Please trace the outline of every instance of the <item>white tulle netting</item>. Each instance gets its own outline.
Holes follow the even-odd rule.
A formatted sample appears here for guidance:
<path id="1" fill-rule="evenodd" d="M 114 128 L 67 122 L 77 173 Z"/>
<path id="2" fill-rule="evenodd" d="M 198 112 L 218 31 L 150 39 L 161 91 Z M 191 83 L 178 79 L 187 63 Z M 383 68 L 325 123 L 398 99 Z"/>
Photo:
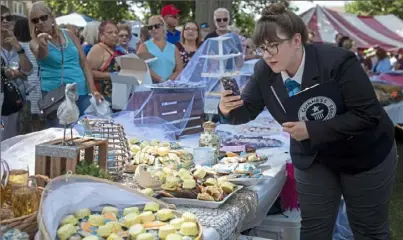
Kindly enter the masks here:
<path id="1" fill-rule="evenodd" d="M 103 206 L 112 206 L 121 209 L 133 206 L 141 206 L 148 202 L 157 201 L 134 190 L 112 182 L 86 176 L 76 175 L 70 175 L 68 174 L 54 179 L 45 187 L 38 215 L 38 222 L 41 239 L 56 239 L 56 232 L 60 222 L 65 215 L 72 214 L 79 209 L 88 208 L 93 211 L 102 211 Z"/>

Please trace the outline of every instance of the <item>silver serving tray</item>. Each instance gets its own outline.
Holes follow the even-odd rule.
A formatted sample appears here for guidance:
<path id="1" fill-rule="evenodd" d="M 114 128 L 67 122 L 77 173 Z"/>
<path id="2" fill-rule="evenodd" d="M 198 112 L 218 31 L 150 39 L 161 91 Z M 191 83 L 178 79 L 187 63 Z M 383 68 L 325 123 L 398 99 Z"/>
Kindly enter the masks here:
<path id="1" fill-rule="evenodd" d="M 221 201 L 205 201 L 196 199 L 176 198 L 172 198 L 164 197 L 160 199 L 164 201 L 164 202 L 176 205 L 178 206 L 183 205 L 194 207 L 206 208 L 213 209 L 219 208 L 222 205 L 232 196 L 237 192 L 243 188 L 243 186 L 237 186 L 236 190 L 234 191 Z"/>

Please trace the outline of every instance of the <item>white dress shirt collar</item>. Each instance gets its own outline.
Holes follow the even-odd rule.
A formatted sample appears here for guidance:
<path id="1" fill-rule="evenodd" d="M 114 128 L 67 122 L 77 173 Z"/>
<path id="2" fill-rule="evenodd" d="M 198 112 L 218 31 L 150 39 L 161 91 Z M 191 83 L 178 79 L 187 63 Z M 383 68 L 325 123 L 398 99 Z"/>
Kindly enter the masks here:
<path id="1" fill-rule="evenodd" d="M 284 82 L 288 79 L 290 78 L 290 79 L 294 80 L 300 84 L 302 83 L 302 79 L 304 71 L 305 61 L 305 49 L 303 49 L 303 55 L 301 63 L 295 75 L 296 76 L 290 77 L 289 74 L 285 71 L 281 71 L 281 75 Z"/>

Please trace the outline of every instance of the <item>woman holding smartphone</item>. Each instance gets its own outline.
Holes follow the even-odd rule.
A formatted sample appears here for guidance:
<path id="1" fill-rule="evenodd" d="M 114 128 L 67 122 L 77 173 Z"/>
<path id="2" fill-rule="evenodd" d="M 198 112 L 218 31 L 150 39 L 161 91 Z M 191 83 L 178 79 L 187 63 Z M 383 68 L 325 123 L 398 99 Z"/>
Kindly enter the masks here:
<path id="1" fill-rule="evenodd" d="M 388 216 L 389 203 L 397 162 L 397 157 L 393 123 L 377 100 L 374 90 L 367 76 L 354 54 L 348 50 L 325 44 L 307 44 L 308 32 L 304 23 L 300 18 L 281 4 L 275 3 L 263 10 L 262 17 L 257 21 L 253 41 L 264 50 L 263 59 L 256 63 L 253 75 L 244 88 L 241 96 L 233 96 L 231 91 L 223 91 L 219 107 L 221 119 L 229 124 L 242 124 L 254 119 L 267 107 L 271 114 L 283 126 L 283 130 L 291 135 L 290 151 L 293 164 L 302 219 L 301 240 L 331 240 L 342 195 L 346 204 L 349 222 L 356 240 L 373 239 L 385 240 L 390 239 Z M 342 98 L 340 105 L 344 106 L 344 111 L 330 118 L 310 121 L 289 119 L 290 111 L 284 103 L 300 91 L 317 84 L 321 85 L 328 82 L 334 83 Z M 309 110 L 318 111 L 317 104 L 312 104 Z M 322 96 L 312 96 L 313 100 Z"/>

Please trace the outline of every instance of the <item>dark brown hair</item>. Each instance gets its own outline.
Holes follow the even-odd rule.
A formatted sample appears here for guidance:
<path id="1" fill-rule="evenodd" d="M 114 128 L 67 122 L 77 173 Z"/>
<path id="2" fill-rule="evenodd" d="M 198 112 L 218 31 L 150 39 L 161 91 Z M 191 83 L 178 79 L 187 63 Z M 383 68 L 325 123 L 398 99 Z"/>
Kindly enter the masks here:
<path id="1" fill-rule="evenodd" d="M 127 31 L 129 36 L 130 38 L 132 34 L 131 29 L 131 28 L 128 24 L 124 23 L 120 23 L 117 25 L 119 32 L 122 30 Z"/>
<path id="2" fill-rule="evenodd" d="M 308 31 L 304 23 L 301 18 L 291 11 L 287 9 L 283 4 L 279 3 L 274 3 L 267 7 L 262 11 L 262 17 L 257 21 L 254 32 L 252 38 L 256 45 L 259 46 L 268 42 L 278 42 L 282 40 L 278 36 L 278 32 L 286 35 L 287 39 L 293 38 L 295 34 L 299 33 L 301 36 L 301 40 L 304 45 L 308 40 Z"/>
<path id="3" fill-rule="evenodd" d="M 27 18 L 23 18 L 18 20 L 17 20 L 14 26 L 14 34 L 19 42 L 27 42 L 31 41 L 31 38 L 29 28 L 29 22 Z"/>
<path id="4" fill-rule="evenodd" d="M 148 30 L 147 26 L 143 26 L 140 30 L 140 36 L 139 36 L 141 39 L 141 36 L 145 36 L 143 37 L 147 40 L 146 41 L 150 39 L 151 37 L 151 36 Z"/>
<path id="5" fill-rule="evenodd" d="M 376 55 L 378 59 L 378 61 L 383 59 L 387 57 L 387 55 L 386 51 L 382 48 L 378 48 L 376 51 Z"/>
<path id="6" fill-rule="evenodd" d="M 10 12 L 9 8 L 3 5 L 1 5 L 0 11 L 2 15 L 6 13 L 10 13 Z"/>
<path id="7" fill-rule="evenodd" d="M 200 27 L 198 23 L 194 21 L 187 21 L 183 26 L 183 28 L 181 32 L 181 37 L 180 35 L 181 39 L 181 43 L 184 43 L 185 42 L 184 33 L 185 29 L 187 24 L 191 23 L 195 24 L 197 28 L 197 32 L 198 36 L 196 39 L 196 46 L 199 47 L 201 43 L 201 34 Z"/>
<path id="8" fill-rule="evenodd" d="M 99 34 L 103 34 L 107 25 L 109 24 L 113 25 L 117 27 L 117 26 L 114 22 L 109 20 L 106 20 L 102 22 L 99 27 Z"/>

